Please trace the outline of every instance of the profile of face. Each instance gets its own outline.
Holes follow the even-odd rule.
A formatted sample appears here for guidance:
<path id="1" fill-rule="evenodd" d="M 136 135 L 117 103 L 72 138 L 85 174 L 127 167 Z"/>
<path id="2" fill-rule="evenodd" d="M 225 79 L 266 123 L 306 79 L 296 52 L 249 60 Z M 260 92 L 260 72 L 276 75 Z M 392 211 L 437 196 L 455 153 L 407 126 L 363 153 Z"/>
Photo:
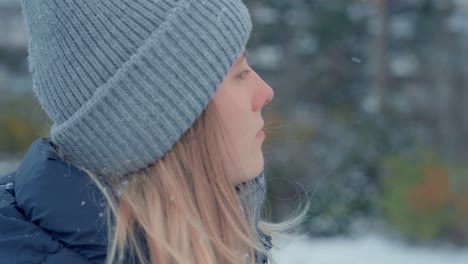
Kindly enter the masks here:
<path id="1" fill-rule="evenodd" d="M 266 135 L 263 131 L 264 121 L 261 112 L 262 108 L 273 99 L 274 93 L 272 89 L 248 64 L 245 56 L 247 51 L 244 48 L 232 67 L 219 87 L 213 98 L 213 102 L 218 110 L 227 133 L 233 145 L 231 146 L 240 160 L 241 164 L 248 174 L 232 180 L 235 185 L 244 181 L 250 180 L 259 175 L 263 168 L 264 164 L 263 152 L 261 147 Z"/>

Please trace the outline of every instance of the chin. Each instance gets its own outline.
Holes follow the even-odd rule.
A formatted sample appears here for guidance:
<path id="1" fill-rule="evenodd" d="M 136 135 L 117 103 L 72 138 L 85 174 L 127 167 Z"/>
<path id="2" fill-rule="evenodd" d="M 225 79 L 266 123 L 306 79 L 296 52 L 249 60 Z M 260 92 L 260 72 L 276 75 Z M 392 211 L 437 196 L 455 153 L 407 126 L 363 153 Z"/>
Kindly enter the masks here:
<path id="1" fill-rule="evenodd" d="M 247 169 L 247 175 L 236 181 L 234 181 L 239 183 L 254 179 L 255 178 L 260 175 L 260 174 L 264 168 L 264 162 L 263 153 L 262 153 L 255 159 L 251 159 L 252 162 L 250 163 L 248 168 Z"/>
<path id="2" fill-rule="evenodd" d="M 252 179 L 256 177 L 261 173 L 264 168 L 264 162 L 263 155 L 262 155 L 260 160 L 256 163 L 254 167 L 255 169 L 252 170 L 252 173 L 250 173 L 250 179 Z"/>

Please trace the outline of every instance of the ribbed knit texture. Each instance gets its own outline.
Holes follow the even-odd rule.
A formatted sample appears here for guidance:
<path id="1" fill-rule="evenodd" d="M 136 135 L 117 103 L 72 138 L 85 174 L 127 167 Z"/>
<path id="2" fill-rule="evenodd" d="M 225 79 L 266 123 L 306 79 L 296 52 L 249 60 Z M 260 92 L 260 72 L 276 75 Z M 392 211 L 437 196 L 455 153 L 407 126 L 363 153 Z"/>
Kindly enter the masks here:
<path id="1" fill-rule="evenodd" d="M 86 168 L 100 175 L 122 176 L 147 167 L 163 156 L 192 125 L 207 105 L 249 39 L 252 25 L 248 10 L 240 0 L 21 0 L 29 42 L 29 69 L 32 75 L 33 89 L 42 107 L 53 122 L 51 140 L 61 148 L 69 161 L 79 168 Z"/>

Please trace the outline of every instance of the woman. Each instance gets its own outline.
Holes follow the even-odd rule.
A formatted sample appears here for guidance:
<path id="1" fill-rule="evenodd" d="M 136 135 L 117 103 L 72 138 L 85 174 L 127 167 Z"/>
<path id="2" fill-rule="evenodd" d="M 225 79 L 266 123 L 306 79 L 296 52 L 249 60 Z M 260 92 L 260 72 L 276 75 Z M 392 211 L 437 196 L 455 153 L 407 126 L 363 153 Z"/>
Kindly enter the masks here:
<path id="1" fill-rule="evenodd" d="M 50 138 L 38 140 L 31 147 L 18 170 L 6 178 L 15 178 L 15 185 L 9 184 L 9 197 L 16 200 L 14 215 L 33 229 L 28 234 L 42 238 L 46 232 L 59 246 L 47 252 L 36 250 L 27 254 L 40 254 L 41 262 L 49 263 L 103 263 L 96 248 L 106 246 L 105 263 L 267 263 L 268 250 L 272 247 L 271 237 L 279 237 L 284 230 L 299 223 L 304 215 L 279 225 L 259 220 L 265 190 L 263 169 L 264 161 L 261 147 L 264 137 L 261 109 L 273 99 L 273 90 L 247 65 L 245 48 L 252 26 L 249 12 L 241 0 L 138 0 L 132 1 L 118 0 L 44 1 L 22 0 L 29 41 L 29 63 L 35 94 L 53 122 Z M 109 235 L 105 241 L 94 236 L 104 231 Z M 99 228 L 95 228 L 95 221 L 107 219 Z M 96 209 L 104 204 L 107 209 L 103 214 Z M 4 217 L 0 220 L 12 224 L 11 218 Z M 26 257 L 16 251 L 16 260 Z M 90 179 L 95 185 L 87 185 L 85 179 Z M 70 228 L 70 221 L 76 223 L 76 229 Z"/>

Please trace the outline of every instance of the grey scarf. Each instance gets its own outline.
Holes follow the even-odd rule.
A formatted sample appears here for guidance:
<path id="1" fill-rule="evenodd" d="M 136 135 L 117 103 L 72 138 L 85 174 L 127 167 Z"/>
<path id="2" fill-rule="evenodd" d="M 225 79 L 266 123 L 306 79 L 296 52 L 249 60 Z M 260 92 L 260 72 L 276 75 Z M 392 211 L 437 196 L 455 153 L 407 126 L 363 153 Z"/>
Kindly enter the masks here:
<path id="1" fill-rule="evenodd" d="M 260 219 L 260 215 L 264 200 L 266 191 L 264 169 L 260 174 L 253 179 L 242 183 L 235 186 L 240 202 L 245 214 L 248 219 L 254 214 L 254 220 L 256 227 Z M 261 238 L 264 246 L 267 251 L 272 247 L 271 240 L 271 236 L 265 234 L 257 227 L 257 231 Z M 255 252 L 255 263 L 262 264 L 267 262 L 267 257 L 266 255 Z"/>

